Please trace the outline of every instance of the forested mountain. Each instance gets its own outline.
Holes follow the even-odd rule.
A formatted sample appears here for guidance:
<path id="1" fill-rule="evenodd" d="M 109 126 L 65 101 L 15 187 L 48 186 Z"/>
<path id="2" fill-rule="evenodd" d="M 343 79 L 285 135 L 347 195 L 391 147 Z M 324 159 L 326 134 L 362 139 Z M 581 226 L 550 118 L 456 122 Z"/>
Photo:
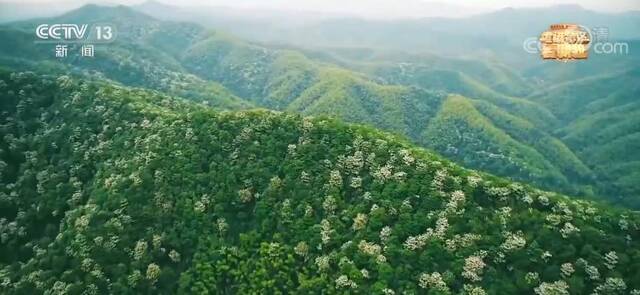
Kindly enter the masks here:
<path id="1" fill-rule="evenodd" d="M 615 111 L 620 108 L 633 114 L 633 107 L 625 105 L 636 97 L 638 80 L 632 63 L 617 62 L 620 72 L 610 72 L 602 77 L 591 67 L 589 79 L 572 79 L 558 83 L 540 80 L 541 75 L 569 77 L 553 66 L 530 68 L 527 73 L 513 70 L 501 61 L 402 53 L 394 50 L 373 49 L 297 49 L 292 46 L 272 46 L 248 42 L 223 32 L 208 30 L 196 24 L 161 21 L 123 6 L 107 7 L 89 5 L 48 21 L 57 22 L 110 21 L 119 29 L 118 40 L 95 53 L 101 58 L 89 60 L 79 58 L 51 59 L 51 48 L 33 45 L 31 36 L 35 21 L 27 21 L 0 27 L 0 36 L 12 42 L 0 45 L 2 65 L 10 68 L 63 73 L 69 72 L 86 79 L 108 79 L 125 85 L 152 89 L 202 102 L 221 109 L 243 109 L 256 107 L 314 115 L 330 115 L 350 122 L 363 123 L 408 137 L 415 143 L 434 150 L 466 166 L 577 196 L 601 197 L 635 207 L 639 207 L 636 166 L 624 152 L 612 162 L 609 154 L 618 146 L 606 140 L 619 137 L 621 142 L 632 141 L 624 147 L 631 151 L 637 141 L 633 121 Z M 613 89 L 618 89 L 608 100 L 594 103 L 581 119 L 566 116 L 577 116 L 588 96 L 598 99 Z M 599 140 L 585 140 L 581 134 L 597 135 L 588 127 L 599 122 L 609 122 L 615 116 L 621 124 L 601 125 Z M 593 91 L 573 91 L 575 82 L 589 84 Z M 570 68 L 575 78 L 585 67 Z M 613 111 L 599 113 L 600 104 Z"/>
<path id="2" fill-rule="evenodd" d="M 445 101 L 436 117 L 425 131 L 424 135 L 425 145 L 433 147 L 447 157 L 486 171 L 499 171 L 503 174 L 522 179 L 530 179 L 534 182 L 551 184 L 556 187 L 570 187 L 568 177 L 576 184 L 581 182 L 586 183 L 593 177 L 591 172 L 561 141 L 538 130 L 534 125 L 527 121 L 506 113 L 495 106 L 483 101 L 472 100 L 459 96 L 451 96 Z M 576 186 L 577 190 L 583 189 Z"/>
<path id="3" fill-rule="evenodd" d="M 564 127 L 558 130 L 558 135 L 588 165 L 594 168 L 594 172 L 598 174 L 600 179 L 608 179 L 605 194 L 616 196 L 627 196 L 624 201 L 636 207 L 640 201 L 637 197 L 628 197 L 640 194 L 640 189 L 637 185 L 640 165 L 640 129 L 640 73 L 639 68 L 622 73 L 606 75 L 563 83 L 544 91 L 533 93 L 531 99 L 548 106 L 564 123 Z"/>
<path id="4" fill-rule="evenodd" d="M 312 118 L 270 111 L 217 112 L 206 106 L 156 92 L 114 85 L 107 81 L 90 81 L 62 76 L 0 71 L 0 211 L 0 290 L 6 294 L 137 294 L 141 293 L 216 294 L 361 294 L 454 294 L 640 294 L 640 263 L 639 217 L 637 213 L 569 198 L 461 168 L 394 135 L 324 117 Z"/>

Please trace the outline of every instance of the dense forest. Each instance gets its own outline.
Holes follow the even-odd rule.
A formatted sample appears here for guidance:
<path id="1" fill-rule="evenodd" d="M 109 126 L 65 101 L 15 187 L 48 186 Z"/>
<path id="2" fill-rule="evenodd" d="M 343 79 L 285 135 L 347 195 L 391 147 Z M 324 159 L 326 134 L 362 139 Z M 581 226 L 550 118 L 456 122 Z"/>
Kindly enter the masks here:
<path id="1" fill-rule="evenodd" d="M 324 117 L 304 118 L 294 114 L 269 111 L 218 112 L 204 105 L 152 91 L 27 72 L 0 73 L 1 134 L 0 155 L 0 229 L 1 233 L 0 280 L 3 294 L 127 294 L 142 293 L 223 294 L 360 293 L 391 294 L 639 294 L 640 250 L 637 214 L 538 190 L 457 166 L 394 135 Z"/>
<path id="2" fill-rule="evenodd" d="M 516 40 L 558 14 L 532 9 L 499 11 L 458 20 L 407 20 L 382 22 L 348 19 L 309 22 L 302 31 L 290 30 L 273 20 L 273 26 L 223 13 L 212 21 L 208 11 L 193 11 L 151 2 L 131 7 L 87 5 L 59 16 L 0 24 L 0 184 L 0 294 L 525 294 L 548 295 L 585 294 L 640 294 L 640 100 L 639 54 L 635 51 L 623 57 L 595 56 L 586 63 L 545 63 L 519 58 L 522 49 L 510 43 L 495 47 L 506 35 Z M 117 41 L 96 48 L 96 58 L 54 58 L 51 44 L 34 44 L 33 29 L 39 23 L 109 23 L 118 28 Z M 606 19 L 615 29 L 640 22 L 640 15 L 628 13 L 606 15 L 580 10 L 574 16 L 588 23 Z M 465 35 L 473 29 L 497 26 L 501 28 L 480 38 Z M 437 55 L 429 51 L 437 38 L 451 55 Z M 488 56 L 469 58 L 472 43 Z M 620 31 L 627 38 L 639 37 L 631 28 Z M 79 44 L 69 44 L 69 52 L 79 50 Z M 499 49 L 500 59 L 489 54 Z"/>

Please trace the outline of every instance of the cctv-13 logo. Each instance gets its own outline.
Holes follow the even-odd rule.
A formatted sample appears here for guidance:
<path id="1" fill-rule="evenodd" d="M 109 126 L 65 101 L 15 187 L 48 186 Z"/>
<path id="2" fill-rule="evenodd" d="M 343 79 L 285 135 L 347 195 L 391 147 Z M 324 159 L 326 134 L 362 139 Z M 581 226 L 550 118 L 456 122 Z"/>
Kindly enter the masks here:
<path id="1" fill-rule="evenodd" d="M 89 39 L 87 34 L 88 24 L 41 24 L 36 29 L 36 36 L 42 40 L 52 40 L 79 41 Z M 114 37 L 114 30 L 112 25 L 96 25 L 91 28 L 96 31 L 94 41 L 106 41 L 104 42 L 112 41 Z"/>

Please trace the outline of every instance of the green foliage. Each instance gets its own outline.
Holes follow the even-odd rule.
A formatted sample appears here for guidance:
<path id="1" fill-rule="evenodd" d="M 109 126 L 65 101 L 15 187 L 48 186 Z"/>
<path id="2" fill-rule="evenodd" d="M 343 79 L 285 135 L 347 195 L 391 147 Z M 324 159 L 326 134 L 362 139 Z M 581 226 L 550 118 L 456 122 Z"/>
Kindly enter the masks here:
<path id="1" fill-rule="evenodd" d="M 639 205 L 638 170 L 640 159 L 640 154 L 636 152 L 638 148 L 638 135 L 640 123 L 640 104 L 636 99 L 639 93 L 640 74 L 636 69 L 616 74 L 602 75 L 556 85 L 547 91 L 534 94 L 531 99 L 542 102 L 555 112 L 565 122 L 566 126 L 558 130 L 558 136 L 595 172 L 595 193 L 610 196 L 614 202 L 635 208 Z"/>
<path id="2" fill-rule="evenodd" d="M 574 189 L 575 183 L 589 184 L 591 172 L 563 143 L 538 129 L 527 121 L 512 115 L 487 102 L 471 100 L 460 96 L 450 96 L 445 102 L 436 117 L 425 131 L 423 144 L 452 159 L 456 159 L 465 165 L 487 171 L 492 171 L 499 175 L 508 175 L 512 178 L 531 182 L 541 187 L 560 189 L 577 194 L 591 194 L 589 190 L 583 191 Z"/>
<path id="3" fill-rule="evenodd" d="M 123 6 L 107 7 L 88 5 L 59 17 L 50 19 L 51 23 L 81 23 L 89 19 L 107 21 L 116 25 L 119 33 L 115 42 L 97 50 L 95 59 L 70 58 L 53 60 L 50 45 L 33 44 L 33 20 L 0 27 L 0 37 L 8 42 L 0 44 L 0 64 L 11 69 L 65 75 L 100 81 L 106 79 L 128 86 L 146 88 L 185 98 L 221 109 L 235 110 L 259 107 L 281 111 L 291 111 L 314 116 L 333 116 L 348 122 L 365 124 L 398 134 L 447 156 L 470 168 L 483 170 L 497 175 L 531 183 L 544 188 L 582 197 L 598 197 L 639 209 L 637 141 L 637 112 L 638 74 L 633 65 L 638 55 L 633 53 L 618 60 L 608 57 L 595 57 L 588 62 L 560 65 L 548 63 L 523 70 L 516 66 L 506 66 L 504 59 L 442 56 L 386 50 L 382 47 L 348 47 L 296 50 L 251 43 L 218 31 L 210 31 L 196 24 L 161 21 Z M 472 100 L 463 110 L 457 110 L 445 101 L 448 94 L 464 95 Z M 394 31 L 385 26 L 379 33 L 385 36 Z M 464 139 L 449 131 L 456 130 L 465 134 Z M 70 51 L 78 51 L 77 45 L 71 45 Z M 583 71 L 590 74 L 587 78 L 581 77 Z M 454 47 L 466 47 L 456 42 Z"/>
<path id="4" fill-rule="evenodd" d="M 157 93 L 105 83 L 23 73 L 0 72 L 0 211 L 0 288 L 5 294 L 84 293 L 278 294 L 411 293 L 442 294 L 470 292 L 533 294 L 534 290 L 565 289 L 577 292 L 610 289 L 624 284 L 625 292 L 639 288 L 638 213 L 570 199 L 464 169 L 388 133 L 327 118 L 303 118 L 299 115 L 266 111 L 218 112 L 207 107 Z M 461 98 L 461 107 L 473 105 Z"/>

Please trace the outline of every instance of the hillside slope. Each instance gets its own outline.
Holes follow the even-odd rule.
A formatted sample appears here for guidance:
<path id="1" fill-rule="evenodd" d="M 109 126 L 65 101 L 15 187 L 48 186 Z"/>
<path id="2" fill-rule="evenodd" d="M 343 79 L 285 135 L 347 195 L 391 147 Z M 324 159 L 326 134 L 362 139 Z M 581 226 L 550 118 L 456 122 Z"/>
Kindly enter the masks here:
<path id="1" fill-rule="evenodd" d="M 535 93 L 529 98 L 548 106 L 566 125 L 555 132 L 597 175 L 599 193 L 614 196 L 617 202 L 633 206 L 640 206 L 638 182 L 638 168 L 640 164 L 639 144 L 640 124 L 640 103 L 637 99 L 640 95 L 640 71 L 637 69 L 621 73 L 597 76 L 555 85 L 547 90 Z"/>
<path id="2" fill-rule="evenodd" d="M 542 191 L 463 169 L 387 133 L 323 118 L 302 118 L 297 115 L 264 111 L 219 113 L 202 106 L 149 91 L 59 77 L 0 72 L 0 203 L 2 239 L 0 243 L 0 289 L 4 294 L 193 293 L 237 294 L 383 293 L 556 294 L 597 292 L 601 294 L 638 293 L 640 277 L 639 215 Z"/>
<path id="3" fill-rule="evenodd" d="M 589 194 L 576 188 L 575 183 L 589 183 L 591 172 L 562 142 L 540 131 L 527 121 L 511 115 L 484 101 L 473 100 L 460 96 L 452 95 L 446 99 L 435 117 L 425 131 L 422 144 L 435 150 L 447 157 L 471 167 L 486 171 L 494 171 L 500 175 L 509 175 L 512 179 L 525 180 L 543 187 L 559 187 L 576 194 Z M 570 182 L 567 176 L 571 177 Z"/>

